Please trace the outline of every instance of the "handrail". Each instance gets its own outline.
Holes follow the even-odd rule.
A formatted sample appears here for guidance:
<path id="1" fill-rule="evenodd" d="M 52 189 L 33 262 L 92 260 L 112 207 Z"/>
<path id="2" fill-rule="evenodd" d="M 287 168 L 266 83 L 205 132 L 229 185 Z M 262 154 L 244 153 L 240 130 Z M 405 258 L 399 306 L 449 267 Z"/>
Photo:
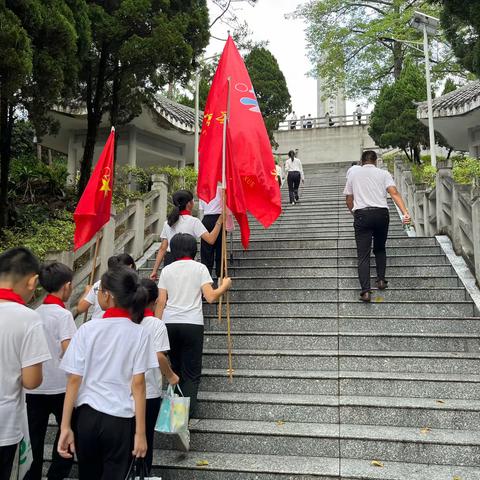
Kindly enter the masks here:
<path id="1" fill-rule="evenodd" d="M 351 115 L 315 117 L 316 118 L 309 117 L 294 119 L 290 119 L 280 122 L 277 130 L 281 131 L 310 129 L 327 128 L 342 127 L 347 126 L 351 127 L 356 126 L 369 126 L 370 114 L 357 114 L 355 113 Z"/>

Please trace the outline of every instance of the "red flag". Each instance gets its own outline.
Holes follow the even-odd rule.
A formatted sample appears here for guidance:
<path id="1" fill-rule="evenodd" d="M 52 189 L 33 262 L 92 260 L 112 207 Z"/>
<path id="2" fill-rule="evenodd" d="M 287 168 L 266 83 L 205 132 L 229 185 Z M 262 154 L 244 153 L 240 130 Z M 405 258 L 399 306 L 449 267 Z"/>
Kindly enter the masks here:
<path id="1" fill-rule="evenodd" d="M 115 133 L 113 128 L 88 183 L 80 199 L 74 214 L 74 218 L 76 226 L 74 237 L 74 250 L 76 250 L 91 240 L 96 233 L 110 220 L 112 198 L 113 180 L 113 168 Z"/>
<path id="2" fill-rule="evenodd" d="M 214 77 L 205 108 L 199 150 L 199 165 L 198 196 L 207 203 L 215 197 L 218 182 L 222 181 L 222 161 L 223 125 L 227 109 L 228 93 L 228 80 L 230 76 L 230 114 L 227 126 L 226 185 L 227 205 L 235 216 L 240 226 L 243 246 L 248 249 L 249 231 L 247 212 L 251 213 L 264 227 L 268 228 L 281 213 L 281 200 L 272 151 L 269 139 L 254 90 L 245 65 L 231 37 L 227 41 Z"/>

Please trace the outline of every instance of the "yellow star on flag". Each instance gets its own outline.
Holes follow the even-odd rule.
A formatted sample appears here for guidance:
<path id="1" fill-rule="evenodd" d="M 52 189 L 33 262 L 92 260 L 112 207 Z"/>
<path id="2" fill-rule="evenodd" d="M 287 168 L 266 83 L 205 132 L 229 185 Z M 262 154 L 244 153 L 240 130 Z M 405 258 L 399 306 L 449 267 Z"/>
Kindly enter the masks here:
<path id="1" fill-rule="evenodd" d="M 103 191 L 105 196 L 107 196 L 108 192 L 112 190 L 111 189 L 109 183 L 110 182 L 109 178 L 104 177 L 103 179 L 102 177 L 102 185 L 100 189 L 100 191 Z"/>

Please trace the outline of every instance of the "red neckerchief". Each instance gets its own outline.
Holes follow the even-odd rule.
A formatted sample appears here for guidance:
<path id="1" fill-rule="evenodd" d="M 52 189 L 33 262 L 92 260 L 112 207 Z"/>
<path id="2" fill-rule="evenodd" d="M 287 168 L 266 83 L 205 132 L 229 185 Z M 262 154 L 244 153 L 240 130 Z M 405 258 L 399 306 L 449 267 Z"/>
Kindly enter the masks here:
<path id="1" fill-rule="evenodd" d="M 63 301 L 59 298 L 53 295 L 49 294 L 44 298 L 43 304 L 52 304 L 57 305 L 65 309 L 65 305 Z"/>
<path id="2" fill-rule="evenodd" d="M 190 216 L 192 215 L 191 211 L 187 210 L 182 210 L 178 213 L 180 213 L 180 215 L 185 215 Z"/>
<path id="3" fill-rule="evenodd" d="M 103 316 L 103 318 L 107 318 L 124 317 L 130 319 L 131 319 L 131 314 L 128 310 L 116 307 L 111 307 L 113 308 L 108 308 L 105 312 Z"/>
<path id="4" fill-rule="evenodd" d="M 0 300 L 6 300 L 12 302 L 18 303 L 22 305 L 26 305 L 26 303 L 21 296 L 16 293 L 11 289 L 0 288 Z"/>
<path id="5" fill-rule="evenodd" d="M 144 311 L 144 317 L 154 317 L 155 315 L 155 313 L 151 310 L 147 308 Z"/>
<path id="6" fill-rule="evenodd" d="M 176 261 L 185 260 L 193 260 L 193 258 L 191 257 L 182 257 L 177 259 L 176 260 Z"/>

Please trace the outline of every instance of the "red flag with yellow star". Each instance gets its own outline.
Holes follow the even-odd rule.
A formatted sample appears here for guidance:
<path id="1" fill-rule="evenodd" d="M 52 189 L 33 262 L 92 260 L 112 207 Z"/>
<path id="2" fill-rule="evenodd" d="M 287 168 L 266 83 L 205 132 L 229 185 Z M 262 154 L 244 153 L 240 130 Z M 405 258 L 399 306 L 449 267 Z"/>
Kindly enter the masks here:
<path id="1" fill-rule="evenodd" d="M 74 214 L 74 220 L 76 225 L 74 237 L 74 250 L 76 250 L 91 240 L 96 233 L 110 220 L 113 184 L 114 156 L 115 131 L 112 126 L 112 130 L 88 183 L 80 199 Z"/>
<path id="2" fill-rule="evenodd" d="M 251 214 L 267 229 L 281 213 L 281 201 L 279 188 L 271 145 L 253 86 L 243 60 L 234 43 L 233 39 L 229 36 L 218 65 L 206 103 L 199 148 L 199 171 L 197 192 L 200 199 L 208 202 L 215 197 L 218 183 L 222 181 L 222 162 L 223 128 L 228 102 L 228 93 L 230 93 L 230 111 L 227 126 L 226 167 L 226 203 L 240 225 L 243 248 L 248 248 L 250 232 L 247 213 Z M 230 77 L 230 90 L 227 88 Z"/>

